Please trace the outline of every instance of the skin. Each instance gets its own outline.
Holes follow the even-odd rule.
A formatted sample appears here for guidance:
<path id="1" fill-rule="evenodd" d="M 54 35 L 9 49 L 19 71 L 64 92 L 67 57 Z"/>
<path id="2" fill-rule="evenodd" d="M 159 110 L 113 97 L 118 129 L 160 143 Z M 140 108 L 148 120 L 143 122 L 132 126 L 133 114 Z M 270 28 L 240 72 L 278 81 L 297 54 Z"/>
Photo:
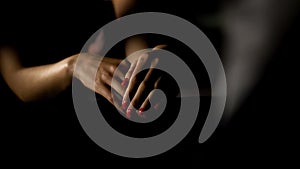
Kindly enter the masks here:
<path id="1" fill-rule="evenodd" d="M 10 47 L 0 47 L 0 70 L 4 79 L 15 94 L 24 102 L 30 102 L 50 98 L 55 96 L 71 85 L 73 76 L 78 79 L 88 88 L 103 96 L 118 108 L 118 107 L 113 101 L 113 96 L 111 92 L 112 87 L 120 95 L 123 97 L 123 102 L 132 92 L 134 96 L 130 104 L 126 105 L 123 104 L 123 110 L 125 110 L 127 117 L 130 117 L 130 109 L 134 106 L 141 110 L 145 109 L 145 107 L 149 105 L 149 98 L 154 94 L 149 92 L 154 88 L 147 85 L 157 87 L 161 77 L 154 74 L 153 69 L 158 61 L 156 58 L 145 58 L 145 55 L 141 55 L 133 58 L 127 58 L 128 62 L 124 62 L 120 59 L 110 58 L 96 55 L 101 51 L 101 41 L 97 37 L 95 41 L 91 46 L 89 53 L 81 54 L 85 56 L 80 60 L 78 60 L 79 53 L 68 57 L 56 63 L 32 67 L 23 67 L 18 55 L 17 51 Z M 133 52 L 143 49 L 148 48 L 147 43 L 142 36 L 135 36 L 127 40 L 125 47 L 126 54 L 127 56 Z M 125 15 L 130 9 L 134 8 L 135 0 L 124 1 L 120 0 L 113 0 L 114 9 L 117 18 Z M 135 80 L 135 75 L 146 63 L 151 63 L 151 68 L 139 82 Z M 112 78 L 115 72 L 120 83 L 112 84 Z M 95 78 L 89 76 L 89 72 L 94 71 L 97 69 L 97 74 Z M 98 66 L 100 58 L 102 59 L 100 67 Z M 73 71 L 76 64 L 76 72 Z M 120 64 L 120 70 L 116 69 Z M 138 111 L 139 116 L 142 111 Z M 162 46 L 158 47 L 156 49 L 162 48 Z M 147 62 L 142 62 L 143 59 Z"/>
<path id="2" fill-rule="evenodd" d="M 139 111 L 136 112 L 139 117 L 144 118 L 147 116 L 143 113 L 145 109 L 149 107 L 150 103 L 149 100 L 156 93 L 150 92 L 154 89 L 158 88 L 162 76 L 158 75 L 154 73 L 155 66 L 158 64 L 159 60 L 158 58 L 148 57 L 150 56 L 146 54 L 142 54 L 135 57 L 129 57 L 125 58 L 131 63 L 131 65 L 128 72 L 126 73 L 125 78 L 121 84 L 125 88 L 125 92 L 123 96 L 122 103 L 122 108 L 125 112 L 127 118 L 131 118 L 133 107 Z M 146 40 L 142 35 L 138 35 L 127 39 L 125 44 L 125 48 L 126 56 L 130 56 L 134 52 L 144 49 L 149 48 Z M 135 7 L 136 9 L 137 1 L 135 0 L 126 0 L 128 1 L 120 0 L 112 0 L 115 12 L 115 16 L 118 18 L 123 16 L 129 13 L 134 12 Z M 137 78 L 136 75 L 141 69 L 145 67 L 149 67 L 151 65 L 149 70 L 144 76 Z M 154 46 L 153 50 L 157 50 L 165 47 L 165 45 L 159 45 L 155 47 Z M 133 96 L 129 104 L 129 95 Z M 158 108 L 158 102 L 154 107 Z"/>
<path id="3" fill-rule="evenodd" d="M 76 67 L 76 71 L 74 71 L 73 76 L 80 80 L 83 84 L 83 85 L 99 94 L 103 96 L 111 103 L 117 107 L 117 104 L 113 103 L 114 96 L 111 92 L 111 88 L 118 93 L 116 94 L 123 96 L 124 94 L 124 88 L 122 87 L 120 82 L 124 80 L 124 72 L 128 71 L 130 64 L 129 62 L 124 62 L 120 59 L 111 58 L 107 57 L 103 57 L 98 55 L 93 55 L 89 53 L 81 53 L 80 59 L 77 59 Z M 97 72 L 95 78 L 90 75 L 94 74 L 91 72 Z M 112 80 L 115 73 L 115 81 Z M 79 54 L 75 56 L 79 57 Z"/>
<path id="4" fill-rule="evenodd" d="M 2 76 L 12 90 L 22 101 L 27 102 L 50 98 L 55 96 L 59 93 L 67 88 L 71 84 L 72 80 L 74 67 L 79 54 L 76 54 L 68 57 L 56 63 L 32 67 L 23 67 L 16 50 L 11 47 L 0 47 L 0 68 Z M 111 85 L 111 76 L 121 61 L 120 59 L 106 58 L 103 59 L 96 78 L 95 83 L 88 75 L 90 70 L 95 69 L 96 65 L 92 63 L 96 57 L 85 57 L 84 62 L 82 59 L 79 67 L 78 65 L 79 71 L 73 76 L 80 80 L 85 86 L 104 96 L 108 100 L 112 103 L 112 99 L 110 91 Z M 116 13 L 121 15 L 123 11 L 131 6 L 121 1 L 114 4 L 115 10 Z M 100 43 L 98 39 L 92 46 L 90 50 L 92 54 L 99 52 L 101 49 L 94 46 Z M 115 87 L 120 94 L 122 94 L 120 88 Z M 122 81 L 121 74 L 120 77 Z"/>
<path id="5" fill-rule="evenodd" d="M 112 103 L 111 86 L 122 96 L 124 92 L 119 84 L 112 85 L 111 83 L 113 74 L 117 71 L 117 76 L 120 80 L 124 80 L 124 75 L 118 70 L 116 70 L 122 60 L 113 58 L 103 57 L 87 54 L 80 54 L 85 56 L 83 58 L 77 65 L 77 70 L 75 74 L 74 67 L 79 54 L 71 56 L 56 63 L 45 65 L 26 68 L 22 66 L 17 53 L 13 48 L 8 47 L 0 49 L 0 67 L 2 75 L 9 86 L 13 91 L 22 101 L 27 102 L 35 101 L 53 97 L 67 88 L 72 82 L 72 77 L 79 79 L 87 88 L 91 89 L 105 97 L 109 101 Z M 96 68 L 97 71 L 96 79 L 87 75 Z M 129 68 L 129 65 L 124 62 L 121 66 L 125 70 Z M 98 68 L 99 58 L 103 58 L 100 66 Z"/>
<path id="6" fill-rule="evenodd" d="M 130 119 L 134 106 L 137 110 L 137 115 L 143 118 L 147 116 L 143 113 L 145 109 L 149 108 L 150 104 L 150 100 L 156 93 L 151 91 L 154 89 L 158 89 L 160 85 L 160 82 L 163 77 L 155 69 L 159 62 L 159 58 L 155 57 L 151 57 L 151 55 L 147 54 L 141 54 L 131 65 L 127 73 L 126 73 L 124 81 L 128 84 L 124 94 L 122 102 L 122 106 L 123 110 L 126 110 L 126 116 Z M 142 77 L 137 77 L 137 74 L 144 68 L 150 68 Z M 158 50 L 165 47 L 165 45 L 160 45 L 153 48 L 153 51 Z M 133 96 L 128 106 L 127 105 L 129 101 L 129 96 Z M 159 103 L 155 103 L 156 110 L 158 108 Z"/>
<path id="7" fill-rule="evenodd" d="M 71 56 L 59 62 L 51 64 L 27 68 L 23 67 L 19 59 L 17 52 L 12 48 L 6 47 L 0 49 L 0 68 L 2 75 L 4 79 L 12 90 L 22 101 L 27 102 L 39 100 L 52 97 L 56 95 L 67 88 L 70 84 L 72 79 L 72 73 L 73 65 L 77 57 L 78 56 Z"/>

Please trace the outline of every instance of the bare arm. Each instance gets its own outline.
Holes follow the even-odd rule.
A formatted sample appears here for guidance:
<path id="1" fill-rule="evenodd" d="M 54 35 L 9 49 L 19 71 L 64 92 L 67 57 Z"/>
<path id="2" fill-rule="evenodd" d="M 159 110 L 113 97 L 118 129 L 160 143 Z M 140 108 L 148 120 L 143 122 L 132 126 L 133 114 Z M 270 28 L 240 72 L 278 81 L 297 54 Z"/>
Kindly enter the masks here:
<path id="1" fill-rule="evenodd" d="M 72 82 L 73 72 L 73 68 L 77 59 L 78 55 L 74 55 L 56 63 L 51 64 L 32 67 L 23 67 L 19 59 L 17 52 L 13 48 L 5 47 L 0 49 L 0 71 L 4 79 L 8 85 L 12 90 L 22 101 L 27 102 L 34 101 L 42 99 L 50 98 L 56 95 L 66 89 Z M 113 1 L 116 13 L 116 17 L 120 17 L 124 15 L 128 9 L 132 8 L 136 0 L 125 1 L 121 0 L 122 1 Z M 136 50 L 145 48 L 139 44 L 144 44 L 142 39 L 137 38 L 130 38 L 130 39 L 126 48 L 131 50 L 125 50 L 130 53 Z M 103 79 L 98 80 L 100 85 L 95 87 L 96 92 L 103 95 L 105 97 L 111 102 L 111 99 L 109 90 L 103 87 L 107 83 L 109 83 L 109 80 L 104 81 Z M 82 72 L 83 76 L 74 76 L 78 79 L 85 84 L 86 87 L 94 89 L 94 79 L 86 79 L 88 70 L 79 70 L 84 72 Z M 106 65 L 112 65 L 116 66 L 120 63 L 117 61 L 112 61 L 108 59 L 104 59 L 106 67 L 110 67 Z M 87 57 L 84 64 L 78 67 L 87 67 L 86 64 L 90 64 L 90 57 Z M 98 72 L 101 74 L 108 74 L 100 71 Z M 94 67 L 90 65 L 89 68 Z M 141 47 L 136 48 L 137 46 Z"/>
<path id="2" fill-rule="evenodd" d="M 23 101 L 27 102 L 52 97 L 64 90 L 71 84 L 73 71 L 72 70 L 73 65 L 77 57 L 76 55 L 67 58 L 63 60 L 56 63 L 45 65 L 27 68 L 23 67 L 21 64 L 17 54 L 12 48 L 4 48 L 0 50 L 0 70 L 4 79 L 16 95 Z"/>
<path id="3" fill-rule="evenodd" d="M 112 0 L 113 4 L 115 15 L 118 19 L 119 18 L 129 13 L 135 12 L 134 11 L 135 7 L 136 9 L 137 1 L 135 0 Z M 128 56 L 134 52 L 144 49 L 149 48 L 149 47 L 143 35 L 138 35 L 129 38 L 126 40 L 125 49 L 126 56 Z M 133 62 L 133 58 L 127 58 L 131 63 Z"/>

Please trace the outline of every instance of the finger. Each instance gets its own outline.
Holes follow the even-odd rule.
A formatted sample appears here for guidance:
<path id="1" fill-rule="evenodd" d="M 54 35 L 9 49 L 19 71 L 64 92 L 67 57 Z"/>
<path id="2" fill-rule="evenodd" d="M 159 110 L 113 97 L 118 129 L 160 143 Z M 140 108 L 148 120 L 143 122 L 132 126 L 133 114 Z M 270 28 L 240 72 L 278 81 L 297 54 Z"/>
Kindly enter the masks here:
<path id="1" fill-rule="evenodd" d="M 106 85 L 101 85 L 103 86 L 95 86 L 95 92 L 101 95 L 105 98 L 112 104 L 114 104 L 113 97 L 111 93 L 111 89 L 110 87 Z"/>
<path id="2" fill-rule="evenodd" d="M 98 71 L 101 72 L 97 74 L 100 74 L 100 82 L 103 82 L 108 85 L 113 87 L 117 92 L 123 96 L 124 92 L 124 88 L 123 90 L 120 83 L 123 78 L 124 80 L 124 74 L 121 70 L 120 72 L 119 65 L 117 68 L 117 64 L 121 62 L 119 59 L 115 59 L 108 58 L 107 57 L 105 62 L 114 62 L 116 63 L 102 64 Z M 113 76 L 115 78 L 112 80 Z M 126 62 L 124 65 L 126 66 Z"/>
<path id="3" fill-rule="evenodd" d="M 137 60 L 135 60 L 131 65 L 127 73 L 126 73 L 124 81 L 122 82 L 122 86 L 124 86 L 124 88 L 127 84 L 132 75 L 137 63 Z M 159 45 L 155 46 L 152 50 L 158 50 L 166 47 L 168 45 Z"/>
<path id="4" fill-rule="evenodd" d="M 146 83 L 143 81 L 139 86 L 133 98 L 130 103 L 130 105 L 134 106 L 135 108 L 139 108 L 144 100 L 145 100 L 150 91 L 153 89 L 153 85 L 150 84 L 150 85 Z"/>
<path id="5" fill-rule="evenodd" d="M 149 55 L 147 54 L 143 54 L 137 61 L 136 65 L 131 75 L 129 82 L 141 71 L 147 62 L 149 57 Z"/>
<path id="6" fill-rule="evenodd" d="M 160 96 L 157 92 L 158 91 L 153 90 L 148 96 L 146 100 L 145 100 L 140 109 L 136 111 L 137 115 L 142 118 L 150 118 L 158 114 L 156 113 L 159 112 L 159 108 L 160 110 L 162 107 L 162 105 L 166 103 Z M 146 110 L 148 111 L 145 111 Z"/>
<path id="7" fill-rule="evenodd" d="M 132 104 L 131 106 L 130 104 L 126 110 L 126 114 L 125 114 L 128 119 L 130 119 L 132 115 L 133 108 Z M 122 107 L 123 109 L 123 104 Z"/>
<path id="8" fill-rule="evenodd" d="M 123 61 L 122 61 L 119 59 L 108 58 L 106 62 L 108 62 L 111 64 L 103 64 L 101 69 L 107 71 L 110 75 L 116 78 L 116 80 L 120 81 L 120 84 L 122 80 L 123 81 L 125 76 L 125 72 L 127 72 L 130 67 L 130 66 L 129 62 L 125 60 Z"/>
<path id="9" fill-rule="evenodd" d="M 152 50 L 157 50 L 162 49 L 167 47 L 167 45 L 163 44 L 155 46 Z"/>
<path id="10" fill-rule="evenodd" d="M 150 106 L 150 99 L 152 96 L 154 91 L 151 91 L 147 98 L 146 99 L 142 104 L 138 110 L 137 111 L 138 116 L 145 118 L 144 111 L 148 109 Z"/>
<path id="11" fill-rule="evenodd" d="M 128 70 L 130 66 L 130 64 L 127 60 L 115 59 L 117 58 L 104 57 L 102 61 L 102 63 L 107 63 L 109 64 L 104 64 L 100 66 L 104 66 L 109 69 L 106 69 L 111 71 L 109 72 L 113 72 L 117 67 L 123 71 Z"/>
<path id="12" fill-rule="evenodd" d="M 123 96 L 125 91 L 124 89 L 119 82 L 120 81 L 118 81 L 114 79 L 114 80 L 111 81 L 111 86 L 119 95 Z"/>
<path id="13" fill-rule="evenodd" d="M 112 76 L 121 83 L 122 82 L 123 82 L 125 78 L 125 75 L 118 67 L 114 72 L 110 72 L 111 76 Z"/>
<path id="14" fill-rule="evenodd" d="M 150 99 L 151 99 L 155 98 L 153 97 L 155 93 L 156 92 L 152 90 L 149 94 L 145 100 L 141 105 L 138 110 L 137 113 L 140 116 L 144 116 L 142 115 L 144 111 L 148 109 L 150 106 Z M 153 107 L 156 111 L 159 107 L 159 101 L 160 103 L 159 99 L 156 99 L 154 100 L 155 102 Z M 154 90 L 155 89 L 159 88 L 159 85 L 161 78 L 160 76 L 159 79 L 155 82 L 154 86 Z"/>
<path id="15" fill-rule="evenodd" d="M 96 79 L 96 85 L 101 86 L 103 84 L 105 84 L 109 86 L 114 89 L 117 93 L 123 96 L 124 94 L 124 90 L 120 84 L 117 80 L 113 80 L 111 75 L 107 73 L 104 73 L 104 72 L 100 74 L 100 80 L 98 76 Z"/>
<path id="16" fill-rule="evenodd" d="M 131 65 L 131 63 L 126 59 L 125 59 L 120 62 L 122 63 L 119 63 L 119 68 L 120 66 L 121 71 L 127 72 Z"/>
<path id="17" fill-rule="evenodd" d="M 145 64 L 148 58 L 148 56 L 147 54 L 143 54 L 138 60 L 135 67 L 129 80 L 129 82 L 126 90 L 125 91 L 123 98 L 122 104 L 122 108 L 125 109 L 126 109 L 128 101 L 129 101 L 129 94 L 133 92 L 133 91 L 139 84 L 137 79 L 136 76 L 138 74 Z"/>
<path id="18" fill-rule="evenodd" d="M 136 66 L 137 62 L 138 61 L 134 61 L 131 65 L 126 74 L 125 75 L 125 76 L 121 84 L 123 86 L 121 87 L 126 87 L 133 72 Z"/>
<path id="19" fill-rule="evenodd" d="M 156 76 L 159 74 L 155 73 L 155 69 L 158 64 L 159 60 L 160 59 L 156 58 L 154 60 L 153 58 L 152 64 L 151 62 L 150 68 L 147 73 L 144 79 L 144 82 L 147 83 L 153 83 L 153 80 L 157 80 L 158 77 Z"/>
<path id="20" fill-rule="evenodd" d="M 107 57 L 108 61 L 107 59 L 107 62 L 113 65 L 119 69 L 123 72 L 127 72 L 130 67 L 131 63 L 130 65 L 130 62 L 125 59 L 124 60 L 113 58 L 111 58 Z"/>
<path id="21" fill-rule="evenodd" d="M 134 107 L 138 107 L 141 105 L 142 101 L 144 101 L 150 91 L 154 88 L 155 82 L 154 80 L 156 80 L 159 78 L 158 75 L 157 73 L 154 73 L 156 65 L 158 64 L 158 58 L 155 58 L 152 62 L 150 68 L 147 73 L 144 79 L 140 84 L 132 100 L 131 99 L 131 103 Z M 159 81 L 161 79 L 157 80 Z"/>
<path id="22" fill-rule="evenodd" d="M 121 112 L 122 112 L 121 105 L 120 105 L 122 97 L 119 95 L 113 90 L 111 90 L 110 86 L 106 85 L 101 85 L 103 86 L 99 86 L 95 87 L 95 92 L 101 95 L 107 100 L 117 109 Z"/>
<path id="23" fill-rule="evenodd" d="M 111 92 L 114 101 L 113 105 L 116 107 L 119 112 L 124 113 L 124 112 L 121 107 L 121 104 L 122 96 L 115 91 L 116 90 L 111 90 L 112 94 Z"/>

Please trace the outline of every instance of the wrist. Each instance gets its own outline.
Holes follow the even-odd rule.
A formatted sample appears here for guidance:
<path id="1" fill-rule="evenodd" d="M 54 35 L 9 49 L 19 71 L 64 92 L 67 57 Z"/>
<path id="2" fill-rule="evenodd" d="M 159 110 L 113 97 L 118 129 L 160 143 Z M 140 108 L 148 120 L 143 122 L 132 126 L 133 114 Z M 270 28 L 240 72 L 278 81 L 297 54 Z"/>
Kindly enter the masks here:
<path id="1" fill-rule="evenodd" d="M 73 77 L 75 65 L 78 57 L 78 54 L 71 56 L 65 59 L 66 63 L 66 65 L 67 73 L 69 77 Z"/>

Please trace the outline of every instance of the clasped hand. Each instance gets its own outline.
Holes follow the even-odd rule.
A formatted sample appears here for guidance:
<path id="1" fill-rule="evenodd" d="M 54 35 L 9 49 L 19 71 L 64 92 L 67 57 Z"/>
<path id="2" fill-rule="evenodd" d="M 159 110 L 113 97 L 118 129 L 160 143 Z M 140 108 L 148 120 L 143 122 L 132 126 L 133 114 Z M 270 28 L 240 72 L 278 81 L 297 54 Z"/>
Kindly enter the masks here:
<path id="1" fill-rule="evenodd" d="M 125 114 L 127 118 L 131 118 L 133 114 L 141 118 L 148 118 L 144 111 L 149 108 L 155 109 L 159 109 L 160 105 L 159 99 L 155 99 L 158 101 L 151 106 L 150 103 L 151 98 L 155 97 L 155 89 L 162 89 L 163 74 L 156 67 L 159 63 L 159 58 L 152 56 L 151 52 L 143 52 L 133 58 L 131 62 L 125 60 L 94 55 L 86 53 L 82 53 L 78 59 L 76 64 L 76 68 L 73 75 L 77 78 L 88 88 L 103 96 L 120 111 Z M 161 45 L 151 49 L 156 50 L 163 48 L 165 46 Z M 133 110 L 136 110 L 134 114 Z"/>

